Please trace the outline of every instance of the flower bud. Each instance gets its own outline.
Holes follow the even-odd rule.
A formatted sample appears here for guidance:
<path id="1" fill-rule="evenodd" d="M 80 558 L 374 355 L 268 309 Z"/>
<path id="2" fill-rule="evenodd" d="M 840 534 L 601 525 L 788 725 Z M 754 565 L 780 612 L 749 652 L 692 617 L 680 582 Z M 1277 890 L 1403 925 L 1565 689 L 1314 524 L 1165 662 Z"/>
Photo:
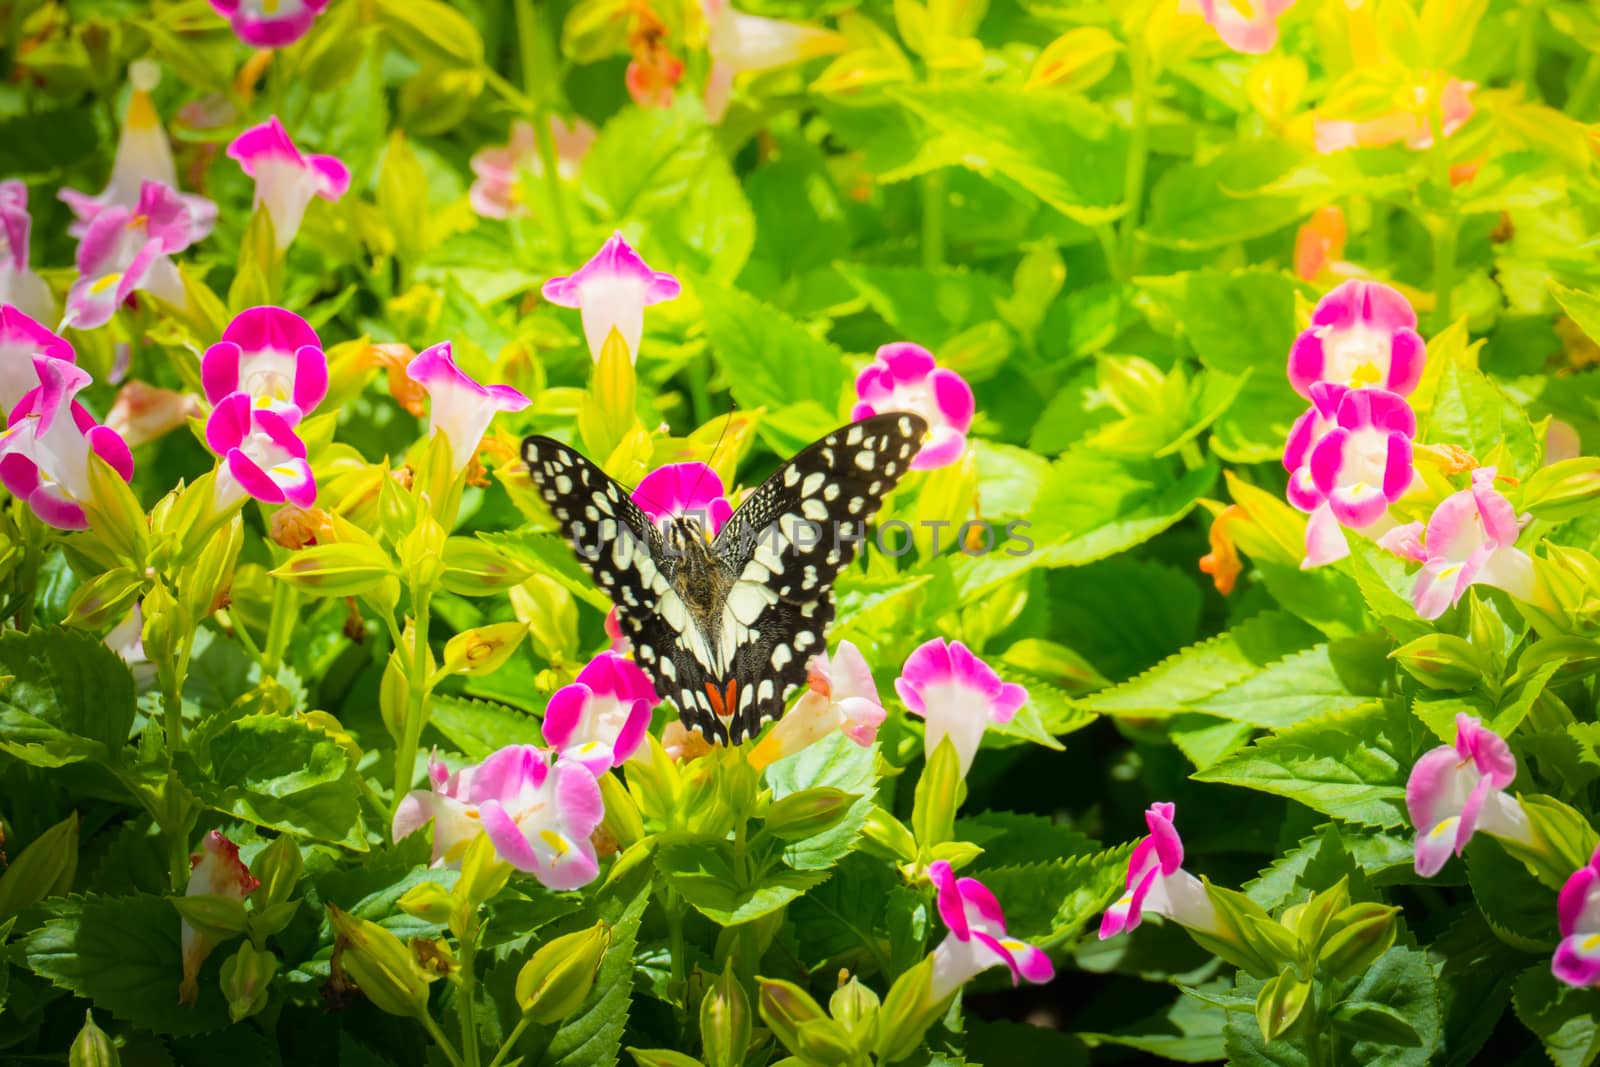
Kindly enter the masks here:
<path id="1" fill-rule="evenodd" d="M 329 917 L 337 936 L 335 956 L 344 972 L 379 1010 L 402 1016 L 419 1016 L 427 1010 L 428 990 L 427 980 L 403 943 L 391 932 L 375 923 L 351 915 L 329 903 Z"/>
<path id="2" fill-rule="evenodd" d="M 468 846 L 462 859 L 460 876 L 453 891 L 455 896 L 466 903 L 471 911 L 497 894 L 507 883 L 512 872 L 512 866 L 500 858 L 493 842 L 487 834 L 478 834 Z"/>
<path id="3" fill-rule="evenodd" d="M 446 534 L 445 530 L 432 515 L 422 514 L 411 531 L 398 541 L 397 550 L 402 571 L 411 587 L 421 589 L 432 589 L 439 585 L 445 566 L 443 556 Z"/>
<path id="4" fill-rule="evenodd" d="M 93 630 L 100 630 L 126 617 L 145 587 L 143 574 L 130 567 L 122 566 L 105 571 L 79 586 L 70 597 L 65 625 Z"/>
<path id="5" fill-rule="evenodd" d="M 913 863 L 917 856 L 916 840 L 908 829 L 890 813 L 878 805 L 874 805 L 870 811 L 863 828 L 863 839 L 870 849 L 885 857 L 903 863 Z"/>
<path id="6" fill-rule="evenodd" d="M 247 938 L 235 954 L 223 963 L 221 974 L 221 987 L 229 1005 L 230 1016 L 235 1023 L 258 1013 L 267 1002 L 271 982 L 279 967 L 279 961 L 271 951 L 258 951 Z"/>
<path id="7" fill-rule="evenodd" d="M 953 743 L 946 736 L 928 757 L 915 789 L 912 820 L 912 829 L 919 849 L 928 850 L 953 838 L 955 813 L 964 797 L 965 789 L 959 756 Z"/>
<path id="8" fill-rule="evenodd" d="M 1399 908 L 1374 903 L 1360 903 L 1349 906 L 1334 916 L 1329 925 L 1331 931 L 1319 954 L 1318 961 L 1319 967 L 1332 975 L 1342 979 L 1352 978 L 1360 974 L 1393 945 L 1396 935 L 1395 917 Z"/>
<path id="9" fill-rule="evenodd" d="M 611 940 L 611 927 L 603 922 L 589 928 L 554 939 L 539 948 L 519 972 L 515 988 L 516 999 L 525 1014 L 538 1024 L 553 1025 L 565 1019 L 580 1007 L 589 994 Z"/>
<path id="10" fill-rule="evenodd" d="M 86 1011 L 84 1025 L 71 1045 L 69 1053 L 69 1067 L 121 1067 L 120 1054 L 109 1036 L 94 1022 L 91 1011 Z"/>
<path id="11" fill-rule="evenodd" d="M 836 825 L 847 813 L 858 797 L 835 787 L 816 787 L 795 792 L 773 803 L 768 810 L 764 827 L 775 836 L 783 840 L 798 840 L 822 833 Z"/>
<path id="12" fill-rule="evenodd" d="M 645 832 L 640 811 L 632 795 L 623 784 L 619 776 L 612 774 L 602 774 L 599 779 L 605 814 L 602 829 L 610 833 L 620 849 L 628 848 L 644 838 Z"/>
<path id="13" fill-rule="evenodd" d="M 529 577 L 530 572 L 487 542 L 467 537 L 449 537 L 445 543 L 443 554 L 444 570 L 441 581 L 447 591 L 463 596 L 483 596 L 508 590 L 520 584 Z"/>
<path id="14" fill-rule="evenodd" d="M 1450 691 L 1476 688 L 1484 681 L 1484 665 L 1477 649 L 1465 639 L 1450 634 L 1431 634 L 1405 644 L 1391 653 L 1391 657 L 1419 682 L 1428 688 Z"/>
<path id="15" fill-rule="evenodd" d="M 79 818 L 75 810 L 64 819 L 43 832 L 14 858 L 0 879 L 0 920 L 9 919 L 49 896 L 68 892 L 75 876 L 78 864 Z"/>
<path id="16" fill-rule="evenodd" d="M 1299 1020 L 1311 993 L 1311 982 L 1300 979 L 1292 969 L 1286 969 L 1261 986 L 1256 1002 L 1256 1019 L 1264 1040 L 1270 1043 L 1287 1034 Z"/>
<path id="17" fill-rule="evenodd" d="M 880 999 L 874 991 L 852 976 L 837 989 L 830 999 L 829 1006 L 830 1016 L 848 1032 L 853 1042 L 859 1047 L 870 1048 L 876 1043 L 880 1005 Z"/>
<path id="18" fill-rule="evenodd" d="M 330 597 L 360 595 L 376 587 L 393 572 L 393 564 L 378 547 L 358 543 L 334 542 L 308 547 L 296 553 L 284 564 L 271 572 L 273 576 L 317 595 Z"/>
<path id="19" fill-rule="evenodd" d="M 88 471 L 91 497 L 84 507 L 86 518 L 94 535 L 120 558 L 138 567 L 143 567 L 150 548 L 149 522 L 146 515 L 130 487 L 120 474 L 98 454 L 92 452 L 88 458 Z"/>
<path id="20" fill-rule="evenodd" d="M 527 633 L 527 626 L 519 621 L 490 624 L 461 631 L 445 645 L 442 667 L 448 673 L 476 676 L 491 673 L 508 661 Z"/>
<path id="21" fill-rule="evenodd" d="M 269 538 L 280 546 L 291 551 L 296 551 L 332 539 L 333 533 L 329 513 L 317 508 L 304 509 L 292 504 L 285 504 L 274 511 L 269 521 Z"/>
<path id="22" fill-rule="evenodd" d="M 800 1051 L 800 1028 L 806 1024 L 827 1018 L 821 1007 L 805 990 L 790 982 L 758 977 L 759 993 L 759 1013 L 776 1038 L 793 1054 Z"/>
<path id="23" fill-rule="evenodd" d="M 1562 522 L 1585 514 L 1600 503 L 1600 458 L 1581 456 L 1542 467 L 1529 476 L 1523 487 L 1521 507 L 1538 518 L 1553 522 Z"/>
<path id="24" fill-rule="evenodd" d="M 703 1059 L 707 1067 L 739 1067 L 743 1064 L 750 1045 L 752 1030 L 750 1007 L 743 988 L 730 964 L 719 978 L 707 989 L 700 1006 L 700 1032 L 703 1045 Z"/>
<path id="25" fill-rule="evenodd" d="M 237 514 L 211 539 L 190 564 L 183 568 L 178 577 L 178 588 L 182 591 L 183 603 L 191 618 L 198 621 L 207 617 L 215 611 L 230 587 L 235 566 L 243 543 L 242 516 Z"/>
<path id="26" fill-rule="evenodd" d="M 426 923 L 443 926 L 449 923 L 457 907 L 456 898 L 442 884 L 432 881 L 424 881 L 416 884 L 399 898 L 396 905 L 405 913 Z"/>
<path id="27" fill-rule="evenodd" d="M 950 998 L 933 999 L 932 990 L 933 959 L 930 955 L 895 981 L 884 1000 L 878 1015 L 878 1032 L 874 1051 L 880 1061 L 891 1063 L 909 1056 L 920 1046 L 927 1031 L 941 1016 Z"/>

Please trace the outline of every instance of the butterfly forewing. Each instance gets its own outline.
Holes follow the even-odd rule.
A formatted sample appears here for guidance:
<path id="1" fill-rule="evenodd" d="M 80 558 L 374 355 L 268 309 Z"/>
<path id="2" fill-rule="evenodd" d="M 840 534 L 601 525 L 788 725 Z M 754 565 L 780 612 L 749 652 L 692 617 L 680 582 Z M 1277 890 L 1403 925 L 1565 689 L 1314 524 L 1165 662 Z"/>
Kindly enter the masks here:
<path id="1" fill-rule="evenodd" d="M 583 456 L 549 438 L 531 437 L 523 443 L 530 474 L 585 566 L 617 605 L 619 618 L 641 664 L 662 694 L 673 696 L 684 724 L 710 737 L 734 744 L 756 732 L 764 719 L 782 716 L 786 695 L 806 678 L 808 660 L 825 650 L 825 635 L 834 613 L 832 582 L 854 558 L 884 497 L 907 471 L 927 428 L 917 415 L 889 413 L 842 427 L 801 452 L 752 492 L 709 546 L 690 540 L 704 566 L 687 564 L 618 484 Z M 607 541 L 607 532 L 622 528 L 626 548 Z"/>

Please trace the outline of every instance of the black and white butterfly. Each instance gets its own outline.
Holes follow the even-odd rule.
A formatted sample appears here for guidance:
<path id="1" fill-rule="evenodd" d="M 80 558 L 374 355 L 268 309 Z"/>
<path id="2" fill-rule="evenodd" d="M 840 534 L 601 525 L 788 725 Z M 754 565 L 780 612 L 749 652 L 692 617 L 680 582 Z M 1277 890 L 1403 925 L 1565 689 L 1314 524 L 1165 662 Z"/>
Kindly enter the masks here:
<path id="1" fill-rule="evenodd" d="M 928 425 L 919 415 L 890 412 L 841 427 L 800 452 L 751 493 L 713 538 L 702 517 L 683 515 L 652 521 L 631 499 L 628 491 L 587 458 L 560 442 L 539 435 L 525 438 L 521 452 L 532 479 L 584 566 L 615 603 L 622 630 L 659 693 L 674 699 L 685 727 L 698 729 L 707 739 L 735 744 L 757 733 L 764 719 L 782 717 L 788 692 L 806 679 L 809 659 L 826 650 L 825 633 L 835 613 L 832 585 L 867 535 L 866 525 L 919 451 Z"/>

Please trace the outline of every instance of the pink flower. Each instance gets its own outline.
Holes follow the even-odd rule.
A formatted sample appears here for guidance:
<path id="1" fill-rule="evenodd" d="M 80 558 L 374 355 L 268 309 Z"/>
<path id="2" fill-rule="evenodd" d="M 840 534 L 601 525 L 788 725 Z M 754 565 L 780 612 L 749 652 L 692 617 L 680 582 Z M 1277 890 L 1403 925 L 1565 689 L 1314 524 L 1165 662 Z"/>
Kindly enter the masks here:
<path id="1" fill-rule="evenodd" d="M 631 643 L 622 631 L 616 607 L 614 605 L 606 615 L 603 622 L 604 630 L 610 641 L 610 651 L 626 656 L 631 650 Z"/>
<path id="2" fill-rule="evenodd" d="M 195 396 L 154 386 L 134 379 L 120 389 L 104 424 L 122 436 L 131 449 L 162 436 L 201 414 L 201 405 Z"/>
<path id="3" fill-rule="evenodd" d="M 177 193 L 178 178 L 170 144 L 150 96 L 160 79 L 160 68 L 152 61 L 137 61 L 128 67 L 132 87 L 108 185 L 98 196 L 63 188 L 58 195 L 76 216 L 68 231 L 73 237 L 85 238 L 91 224 L 103 209 L 114 206 L 139 210 L 146 182 L 153 182 L 173 190 L 173 195 L 185 205 L 193 230 L 191 241 L 203 239 L 213 228 L 218 211 L 215 203 L 200 195 Z"/>
<path id="4" fill-rule="evenodd" d="M 8 414 L 14 409 L 25 394 L 39 386 L 40 380 L 33 361 L 39 357 L 75 362 L 75 352 L 68 342 L 14 306 L 0 306 L 0 404 Z"/>
<path id="5" fill-rule="evenodd" d="M 114 430 L 96 424 L 92 416 L 73 397 L 91 382 L 90 374 L 64 359 L 36 356 L 33 363 L 40 384 L 20 398 L 9 414 L 9 427 L 0 437 L 0 479 L 13 496 L 26 501 L 40 520 L 59 529 L 78 530 L 89 528 L 84 504 L 91 501 L 90 454 L 101 456 L 126 482 L 133 476 L 133 459 L 126 443 Z"/>
<path id="6" fill-rule="evenodd" d="M 855 743 L 868 748 L 876 739 L 877 731 L 886 718 L 871 671 L 859 650 L 849 640 L 841 640 L 831 658 L 824 654 L 816 655 L 809 663 L 808 688 L 789 712 L 780 719 L 749 755 L 749 762 L 760 769 L 777 760 L 800 751 L 836 730 L 841 730 Z"/>
<path id="7" fill-rule="evenodd" d="M 1276 20 L 1294 4 L 1296 0 L 1197 0 L 1200 13 L 1224 43 L 1237 52 L 1252 54 L 1263 54 L 1270 51 L 1277 42 L 1279 34 Z"/>
<path id="8" fill-rule="evenodd" d="M 328 0 L 209 0 L 211 6 L 219 15 L 228 20 L 234 33 L 242 42 L 257 48 L 279 48 L 296 42 L 308 32 L 317 17 L 326 7 Z"/>
<path id="9" fill-rule="evenodd" d="M 79 277 L 68 292 L 65 323 L 84 330 L 101 327 L 135 291 L 146 291 L 181 308 L 187 302 L 182 280 L 169 257 L 185 249 L 205 235 L 209 226 L 196 219 L 188 203 L 169 186 L 148 180 L 143 183 L 137 205 L 132 209 L 114 203 L 100 209 L 86 228 L 76 254 Z"/>
<path id="10" fill-rule="evenodd" d="M 246 129 L 228 146 L 227 152 L 256 183 L 255 204 L 264 205 L 271 218 L 278 250 L 287 249 L 298 231 L 307 208 L 314 197 L 336 202 L 346 193 L 350 183 L 350 174 L 345 164 L 332 155 L 303 154 L 288 136 L 277 116 L 272 116 L 266 123 Z"/>
<path id="11" fill-rule="evenodd" d="M 542 730 L 545 741 L 559 751 L 561 758 L 581 762 L 597 776 L 625 762 L 639 748 L 649 727 L 653 709 L 661 702 L 647 676 L 634 662 L 614 652 L 604 652 L 592 659 L 580 672 L 575 681 L 554 693 L 547 704 Z"/>
<path id="12" fill-rule="evenodd" d="M 27 205 L 27 186 L 20 180 L 0 181 L 0 309 L 11 307 L 34 319 L 55 320 L 55 300 L 48 286 L 38 274 L 29 268 L 31 219 Z"/>
<path id="13" fill-rule="evenodd" d="M 724 495 L 724 487 L 720 476 L 705 463 L 691 462 L 665 465 L 647 474 L 634 489 L 631 499 L 657 524 L 669 518 L 689 516 L 696 518 L 714 537 L 731 516 L 733 508 Z"/>
<path id="14" fill-rule="evenodd" d="M 423 387 L 430 396 L 429 435 L 442 433 L 449 444 L 455 474 L 465 469 L 474 457 L 490 422 L 499 411 L 522 411 L 531 402 L 521 392 L 507 385 L 482 386 L 455 366 L 449 341 L 430 346 L 410 361 L 406 368 L 407 378 Z"/>
<path id="15" fill-rule="evenodd" d="M 313 506 L 317 491 L 304 442 L 298 437 L 291 422 L 280 412 L 254 405 L 246 392 L 235 392 L 217 404 L 206 424 L 206 442 L 222 461 L 217 472 L 216 491 L 219 506 L 229 506 L 247 495 L 268 504 L 290 503 L 302 508 Z"/>
<path id="16" fill-rule="evenodd" d="M 1452 852 L 1459 855 L 1478 828 L 1493 836 L 1532 845 L 1531 830 L 1522 804 L 1504 792 L 1517 775 L 1516 762 L 1504 740 L 1467 713 L 1456 714 L 1457 737 L 1454 746 L 1439 746 L 1422 755 L 1413 767 L 1406 786 L 1407 810 L 1418 832 L 1415 844 L 1415 869 L 1420 876 L 1432 877 L 1442 869 Z"/>
<path id="17" fill-rule="evenodd" d="M 239 313 L 224 330 L 221 340 L 206 350 L 200 367 L 206 397 L 213 405 L 238 390 L 247 393 L 256 405 L 271 407 L 293 424 L 316 408 L 328 391 L 328 369 L 320 338 L 302 317 L 276 306 L 257 306 Z"/>
<path id="18" fill-rule="evenodd" d="M 184 896 L 219 896 L 242 901 L 260 885 L 241 860 L 238 847 L 219 831 L 213 830 L 204 837 L 202 851 L 190 856 L 192 870 Z M 200 968 L 218 942 L 212 936 L 194 928 L 185 919 L 181 925 L 183 976 L 180 986 L 180 1003 L 193 1004 L 198 994 L 196 982 Z"/>
<path id="19" fill-rule="evenodd" d="M 1215 933 L 1221 925 L 1203 882 L 1182 868 L 1184 853 L 1182 841 L 1174 826 L 1175 804 L 1159 801 L 1150 806 L 1145 816 L 1150 835 L 1139 843 L 1130 857 L 1125 894 L 1108 909 L 1103 917 L 1098 937 L 1103 940 L 1138 928 L 1146 911 L 1170 919 L 1188 928 Z"/>
<path id="20" fill-rule="evenodd" d="M 1054 966 L 1042 950 L 1007 934 L 1004 915 L 993 893 L 979 881 L 971 877 L 956 878 L 948 860 L 937 860 L 928 867 L 929 877 L 937 891 L 937 909 L 949 933 L 934 951 L 931 997 L 940 1002 L 973 977 L 992 966 L 1004 965 L 1010 970 L 1014 986 L 1024 979 L 1036 985 L 1053 980 Z"/>
<path id="21" fill-rule="evenodd" d="M 1402 557 L 1424 564 L 1413 588 L 1413 606 L 1422 619 L 1435 619 L 1460 600 L 1468 588 L 1476 583 L 1497 587 L 1522 600 L 1531 599 L 1535 583 L 1533 564 L 1528 554 L 1514 546 L 1522 526 L 1510 501 L 1493 488 L 1495 468 L 1480 468 L 1472 473 L 1472 487 L 1450 495 L 1436 507 L 1425 528 L 1417 522 L 1391 530 L 1379 543 Z"/>
<path id="22" fill-rule="evenodd" d="M 473 155 L 469 164 L 476 177 L 469 191 L 469 199 L 474 211 L 484 218 L 502 219 L 529 214 L 521 200 L 519 184 L 526 176 L 541 177 L 544 173 L 542 161 L 539 157 L 534 129 L 530 123 L 520 120 L 512 124 L 508 144 L 484 149 Z M 581 119 L 575 119 L 570 126 L 559 117 L 551 116 L 550 125 L 557 157 L 557 173 L 564 181 L 576 177 L 580 163 L 597 136 L 593 127 Z"/>
<path id="23" fill-rule="evenodd" d="M 1416 419 L 1408 403 L 1401 396 L 1379 389 L 1345 390 L 1321 382 L 1313 389 L 1320 402 L 1294 427 L 1284 465 L 1302 459 L 1290 484 L 1289 498 L 1297 507 L 1313 504 L 1306 530 L 1306 557 L 1303 566 L 1310 568 L 1345 557 L 1349 551 L 1343 528 L 1377 536 L 1392 524 L 1387 508 L 1409 490 L 1415 477 L 1412 448 Z M 1338 397 L 1331 424 L 1302 457 L 1297 450 L 1323 417 L 1336 389 Z M 1314 424 L 1308 432 L 1302 424 L 1309 418 Z M 1301 471 L 1309 473 L 1309 493 Z"/>
<path id="24" fill-rule="evenodd" d="M 963 452 L 975 409 L 973 393 L 967 382 L 955 371 L 937 366 L 934 358 L 924 347 L 907 342 L 884 345 L 877 350 L 873 363 L 862 370 L 855 381 L 858 400 L 852 411 L 852 421 L 892 411 L 916 413 L 924 418 L 929 426 L 928 437 L 910 466 L 914 469 L 933 469 L 954 463 Z"/>
<path id="25" fill-rule="evenodd" d="M 1403 396 L 1411 394 L 1421 378 L 1425 356 L 1425 344 L 1416 330 L 1416 316 L 1406 298 L 1394 289 L 1376 282 L 1348 280 L 1323 296 L 1313 313 L 1311 326 L 1296 338 L 1289 355 L 1288 374 L 1291 384 L 1303 397 L 1312 398 L 1311 387 L 1320 380 L 1353 388 L 1377 386 Z"/>
<path id="26" fill-rule="evenodd" d="M 628 347 L 630 357 L 636 360 L 642 334 L 644 309 L 648 306 L 676 298 L 682 290 L 678 279 L 671 274 L 652 270 L 625 240 L 617 231 L 585 265 L 571 275 L 554 277 L 543 283 L 542 292 L 545 299 L 556 305 L 580 309 L 583 327 L 592 358 L 598 361 L 604 344 L 612 329 L 616 329 Z"/>
<path id="27" fill-rule="evenodd" d="M 480 831 L 488 834 L 500 858 L 535 876 L 546 887 L 560 891 L 578 889 L 598 875 L 598 861 L 590 837 L 603 819 L 603 804 L 598 783 L 589 769 L 575 760 L 557 760 L 552 768 L 549 753 L 533 746 L 513 745 L 498 750 L 477 766 L 462 768 L 452 776 L 436 758 L 429 764 L 430 789 L 410 792 L 402 801 L 394 818 L 393 837 L 396 841 L 434 821 L 433 864 L 457 866 L 467 846 Z"/>
<path id="28" fill-rule="evenodd" d="M 1600 984 L 1600 848 L 1597 848 L 1587 865 L 1578 869 L 1570 876 L 1560 892 L 1557 903 L 1561 941 L 1552 957 L 1552 972 L 1563 982 L 1576 987 L 1588 987 Z"/>
<path id="29" fill-rule="evenodd" d="M 959 642 L 937 638 L 924 643 L 910 654 L 894 687 L 910 711 L 926 719 L 925 750 L 930 756 L 944 738 L 949 738 L 959 758 L 962 777 L 967 773 L 989 722 L 1008 723 L 1028 697 L 1024 686 L 1003 682 L 993 670 Z"/>
<path id="30" fill-rule="evenodd" d="M 1314 120 L 1314 142 L 1317 153 L 1328 154 L 1357 146 L 1376 147 L 1403 141 L 1410 148 L 1421 150 L 1433 147 L 1433 132 L 1427 112 L 1430 94 L 1427 86 L 1419 83 L 1410 88 L 1411 106 L 1373 119 L 1359 121 L 1328 119 L 1318 116 Z M 1477 84 L 1450 77 L 1440 91 L 1438 104 L 1441 114 L 1441 130 L 1447 138 L 1464 125 L 1474 112 L 1471 96 Z"/>
<path id="31" fill-rule="evenodd" d="M 711 61 L 704 97 L 706 115 L 712 123 L 720 123 L 725 115 L 734 79 L 740 73 L 775 69 L 841 50 L 847 42 L 840 34 L 817 27 L 746 14 L 736 10 L 728 0 L 701 0 L 701 6 L 708 25 L 707 47 Z"/>

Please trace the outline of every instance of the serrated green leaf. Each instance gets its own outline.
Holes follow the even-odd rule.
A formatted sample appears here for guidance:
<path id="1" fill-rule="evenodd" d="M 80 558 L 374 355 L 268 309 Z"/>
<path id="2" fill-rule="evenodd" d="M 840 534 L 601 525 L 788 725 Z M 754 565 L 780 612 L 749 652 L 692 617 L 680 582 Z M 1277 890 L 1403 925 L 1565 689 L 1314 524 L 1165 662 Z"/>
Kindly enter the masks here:
<path id="1" fill-rule="evenodd" d="M 101 642 L 81 632 L 51 627 L 24 632 L 12 630 L 0 637 L 0 723 L 0 749 L 35 766 L 53 767 L 84 760 L 115 763 L 127 742 L 136 712 L 133 677 L 121 659 Z"/>
<path id="2" fill-rule="evenodd" d="M 729 841 L 697 837 L 663 843 L 656 852 L 657 868 L 668 877 L 670 884 L 695 908 L 713 921 L 725 926 L 747 922 L 776 911 L 829 877 L 828 870 L 795 870 L 780 866 L 771 866 L 747 885 Z"/>
<path id="3" fill-rule="evenodd" d="M 783 409 L 808 400 L 830 414 L 839 411 L 849 379 L 842 352 L 781 312 L 735 289 L 701 286 L 701 296 L 705 303 L 705 327 L 714 355 L 728 377 L 730 391 L 742 409 Z"/>
<path id="4" fill-rule="evenodd" d="M 822 740 L 793 755 L 776 761 L 766 771 L 767 781 L 773 792 L 773 799 L 778 800 L 808 788 L 833 787 L 858 797 L 840 821 L 825 831 L 803 839 L 787 843 L 782 855 L 785 863 L 796 870 L 826 870 L 853 849 L 872 806 L 876 791 L 877 744 L 864 748 L 836 730 Z"/>
<path id="5" fill-rule="evenodd" d="M 1002 903 L 1011 934 L 1038 942 L 1061 942 L 1074 938 L 1089 921 L 1101 913 L 1124 888 L 1127 858 L 1133 847 L 1131 843 L 1111 849 L 1056 861 L 986 869 L 982 880 Z"/>
<path id="6" fill-rule="evenodd" d="M 1600 1057 L 1600 989 L 1578 989 L 1564 984 L 1554 977 L 1547 962 L 1540 961 L 1522 972 L 1514 987 L 1513 1002 L 1517 1016 L 1542 1042 L 1546 1053 L 1557 1067 L 1586 1067 Z"/>
<path id="7" fill-rule="evenodd" d="M 1325 644 L 1285 657 L 1244 680 L 1189 703 L 1186 707 L 1233 721 L 1275 730 L 1289 727 L 1317 715 L 1354 708 L 1380 694 L 1390 671 L 1384 656 L 1389 642 L 1380 636 L 1371 635 Z"/>
<path id="8" fill-rule="evenodd" d="M 429 725 L 440 732 L 464 755 L 476 762 L 508 745 L 529 743 L 538 737 L 539 720 L 523 711 L 501 703 L 446 694 L 435 694 L 432 698 Z"/>

